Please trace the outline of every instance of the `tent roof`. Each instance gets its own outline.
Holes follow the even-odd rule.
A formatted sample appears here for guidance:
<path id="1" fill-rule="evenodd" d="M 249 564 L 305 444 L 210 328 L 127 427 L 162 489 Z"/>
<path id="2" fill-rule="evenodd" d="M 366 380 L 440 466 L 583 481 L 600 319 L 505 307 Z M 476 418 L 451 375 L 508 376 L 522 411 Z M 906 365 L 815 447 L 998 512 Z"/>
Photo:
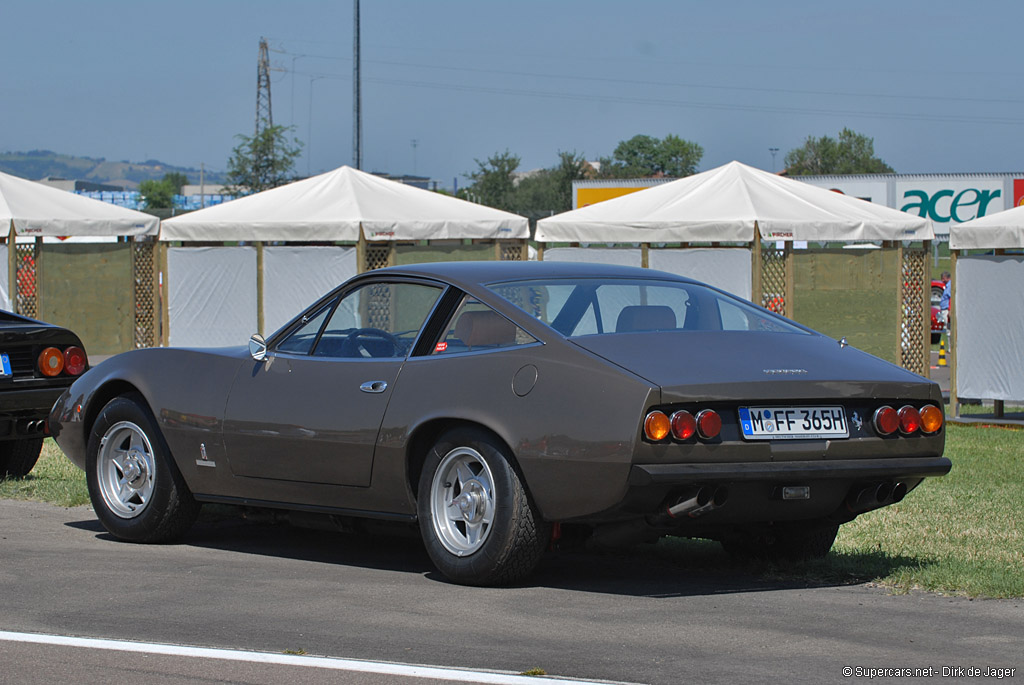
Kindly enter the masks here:
<path id="1" fill-rule="evenodd" d="M 756 223 L 762 239 L 832 241 L 913 240 L 933 239 L 932 224 L 926 219 L 762 171 L 734 161 L 718 168 L 544 219 L 538 222 L 536 241 L 546 242 L 752 242 Z"/>
<path id="2" fill-rule="evenodd" d="M 249 240 L 257 241 L 288 240 L 304 241 L 315 240 L 357 241 L 361 227 L 366 239 L 378 241 L 460 238 L 528 238 L 528 220 L 517 215 L 396 182 L 345 166 L 330 172 L 163 221 L 161 240 L 204 241 Z"/>
<path id="3" fill-rule="evenodd" d="M 47 236 L 107 236 L 154 235 L 158 232 L 159 220 L 154 216 L 113 205 L 0 172 L 0 224 L 8 227 L 12 224 L 17 235 Z"/>
<path id="4" fill-rule="evenodd" d="M 1024 206 L 1019 206 L 1007 210 L 1001 211 L 962 223 L 950 225 L 950 249 L 995 249 L 1024 247 Z"/>

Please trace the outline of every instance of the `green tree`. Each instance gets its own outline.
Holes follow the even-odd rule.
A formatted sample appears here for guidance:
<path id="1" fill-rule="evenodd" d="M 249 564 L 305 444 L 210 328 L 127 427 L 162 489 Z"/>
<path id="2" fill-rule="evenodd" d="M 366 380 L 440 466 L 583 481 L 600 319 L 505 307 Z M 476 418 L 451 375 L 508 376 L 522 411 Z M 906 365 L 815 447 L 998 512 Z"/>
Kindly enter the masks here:
<path id="1" fill-rule="evenodd" d="M 139 186 L 139 192 L 144 200 L 145 209 L 172 209 L 174 196 L 181 193 L 182 187 L 188 183 L 187 177 L 179 172 L 169 172 L 160 180 L 148 179 L 141 182 Z"/>
<path id="2" fill-rule="evenodd" d="M 288 140 L 287 135 L 294 127 L 275 126 L 264 126 L 258 134 L 251 137 L 240 134 L 235 137 L 241 142 L 234 148 L 228 163 L 225 192 L 237 195 L 255 193 L 291 182 L 294 178 L 293 170 L 295 161 L 301 152 L 302 143 L 297 139 Z"/>
<path id="3" fill-rule="evenodd" d="M 473 160 L 478 164 L 478 170 L 465 175 L 473 182 L 464 195 L 482 204 L 507 211 L 514 211 L 515 200 L 514 196 L 516 191 L 514 176 L 521 160 L 518 156 L 512 154 L 507 150 L 502 153 L 496 153 L 483 162 L 478 159 Z"/>
<path id="4" fill-rule="evenodd" d="M 844 128 L 835 139 L 828 136 L 817 138 L 809 136 L 803 146 L 791 150 L 786 154 L 785 163 L 787 173 L 791 175 L 852 174 L 893 173 L 894 169 L 874 154 L 873 138 L 855 132 L 848 128 Z"/>
<path id="5" fill-rule="evenodd" d="M 685 140 L 670 133 L 663 140 L 647 135 L 637 135 L 628 140 L 619 142 L 611 158 L 601 158 L 600 176 L 607 178 L 632 178 L 656 176 L 662 175 L 675 178 L 680 178 L 694 174 L 703 156 L 704 150 L 699 144 Z"/>

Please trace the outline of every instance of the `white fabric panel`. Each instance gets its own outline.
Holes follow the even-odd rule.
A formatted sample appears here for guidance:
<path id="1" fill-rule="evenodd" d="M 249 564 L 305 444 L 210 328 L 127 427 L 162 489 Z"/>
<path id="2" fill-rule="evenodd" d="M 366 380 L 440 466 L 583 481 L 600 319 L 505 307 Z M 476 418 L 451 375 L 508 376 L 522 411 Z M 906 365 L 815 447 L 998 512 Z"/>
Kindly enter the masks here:
<path id="1" fill-rule="evenodd" d="M 170 345 L 177 347 L 219 347 L 245 345 L 251 335 L 257 331 L 256 249 L 252 247 L 204 247 L 200 248 L 169 248 L 167 283 Z"/>
<path id="2" fill-rule="evenodd" d="M 956 392 L 959 397 L 993 400 L 1024 400 L 1024 298 L 1021 293 L 1024 282 L 1024 256 L 968 256 L 957 259 L 955 279 L 955 298 L 952 324 L 955 330 L 956 346 L 953 351 L 956 356 Z"/>
<path id="3" fill-rule="evenodd" d="M 1024 206 L 1019 206 L 966 222 L 950 225 L 950 249 L 992 249 L 1024 247 Z"/>
<path id="4" fill-rule="evenodd" d="M 8 311 L 12 311 L 12 305 L 9 292 L 8 283 L 9 279 L 8 248 L 6 244 L 0 244 L 0 309 Z"/>
<path id="5" fill-rule="evenodd" d="M 264 247 L 264 314 L 265 330 L 268 335 L 278 329 L 323 295 L 356 274 L 358 270 L 356 249 L 331 246 L 315 247 Z"/>
<path id="6" fill-rule="evenodd" d="M 666 249 L 650 249 L 648 253 L 648 261 L 650 268 L 668 272 L 701 281 L 750 301 L 752 288 L 751 251 L 745 248 L 708 248 Z"/>
<path id="7" fill-rule="evenodd" d="M 932 224 L 926 219 L 756 169 L 737 162 L 732 162 L 721 167 L 540 220 L 537 225 L 536 241 L 544 242 L 753 242 L 755 224 L 764 240 L 863 241 L 884 240 L 931 240 L 934 236 Z"/>
<path id="8" fill-rule="evenodd" d="M 465 238 L 482 239 L 529 238 L 528 220 L 514 214 L 393 181 L 344 166 L 327 173 L 169 219 L 162 223 L 161 240 L 228 241 L 241 240 L 264 241 L 357 241 L 361 227 L 366 239 L 376 241 Z"/>
<path id="9" fill-rule="evenodd" d="M 544 250 L 543 261 L 584 262 L 638 267 L 642 267 L 642 254 L 640 249 L 602 248 L 553 248 Z"/>
<path id="10" fill-rule="evenodd" d="M 159 229 L 159 220 L 154 216 L 120 207 L 0 172 L 0 224 L 6 229 L 12 220 L 17 235 L 40 236 L 84 236 L 155 235 Z"/>

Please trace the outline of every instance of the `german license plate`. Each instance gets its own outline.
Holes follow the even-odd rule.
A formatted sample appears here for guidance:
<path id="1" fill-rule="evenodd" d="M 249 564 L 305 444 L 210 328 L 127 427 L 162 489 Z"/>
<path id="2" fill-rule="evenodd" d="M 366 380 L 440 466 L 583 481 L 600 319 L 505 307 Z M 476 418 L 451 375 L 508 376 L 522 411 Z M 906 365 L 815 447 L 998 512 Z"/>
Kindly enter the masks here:
<path id="1" fill-rule="evenodd" d="M 741 407 L 739 411 L 741 428 L 743 437 L 748 440 L 845 438 L 849 436 L 848 425 L 843 408 L 839 406 L 811 407 L 767 406 L 758 407 Z"/>
<path id="2" fill-rule="evenodd" d="M 12 372 L 8 353 L 2 353 L 0 356 L 0 378 L 8 377 L 12 376 Z"/>

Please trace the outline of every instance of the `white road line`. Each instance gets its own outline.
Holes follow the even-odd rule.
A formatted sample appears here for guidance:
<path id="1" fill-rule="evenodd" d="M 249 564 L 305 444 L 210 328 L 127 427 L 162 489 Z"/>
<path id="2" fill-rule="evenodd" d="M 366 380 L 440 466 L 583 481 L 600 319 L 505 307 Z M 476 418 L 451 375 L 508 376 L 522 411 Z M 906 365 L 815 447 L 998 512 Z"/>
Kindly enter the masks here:
<path id="1" fill-rule="evenodd" d="M 56 635 L 0 631 L 0 641 L 18 642 L 73 647 L 235 661 L 297 666 L 388 675 L 502 685 L 579 685 L 590 681 L 531 676 L 492 672 L 326 657 L 320 657 L 197 647 L 105 639 L 81 638 Z"/>

